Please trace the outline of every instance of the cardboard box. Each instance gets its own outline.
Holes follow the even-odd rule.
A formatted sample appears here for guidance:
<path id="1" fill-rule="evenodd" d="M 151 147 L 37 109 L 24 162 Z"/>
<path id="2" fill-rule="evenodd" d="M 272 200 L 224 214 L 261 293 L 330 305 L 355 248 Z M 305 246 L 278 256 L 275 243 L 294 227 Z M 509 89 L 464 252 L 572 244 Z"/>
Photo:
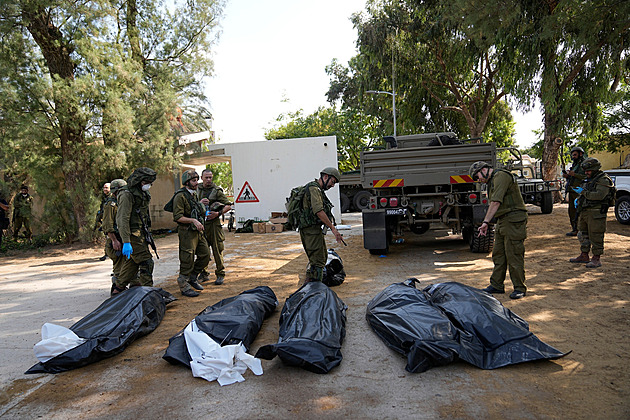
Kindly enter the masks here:
<path id="1" fill-rule="evenodd" d="M 276 217 L 269 219 L 269 222 L 275 224 L 282 224 L 287 222 L 288 221 L 287 217 Z"/>
<path id="2" fill-rule="evenodd" d="M 266 233 L 266 223 L 264 222 L 253 223 L 253 229 L 254 233 Z"/>
<path id="3" fill-rule="evenodd" d="M 278 233 L 283 231 L 283 225 L 281 224 L 268 223 L 265 227 L 266 229 L 266 233 Z"/>
<path id="4" fill-rule="evenodd" d="M 285 212 L 271 212 L 271 219 L 283 217 L 287 217 L 287 213 Z"/>

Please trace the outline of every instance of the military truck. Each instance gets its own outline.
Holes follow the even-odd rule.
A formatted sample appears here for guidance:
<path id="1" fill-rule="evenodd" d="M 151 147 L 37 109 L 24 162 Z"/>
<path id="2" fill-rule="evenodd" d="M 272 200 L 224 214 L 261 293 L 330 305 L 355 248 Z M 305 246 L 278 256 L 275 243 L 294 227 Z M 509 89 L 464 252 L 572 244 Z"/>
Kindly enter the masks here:
<path id="1" fill-rule="evenodd" d="M 369 201 L 371 194 L 368 190 L 362 188 L 360 170 L 343 172 L 339 181 L 341 212 L 343 213 L 349 211 L 360 211 L 368 207 Z"/>
<path id="2" fill-rule="evenodd" d="M 497 148 L 497 152 L 506 151 L 510 156 L 498 165 L 510 171 L 517 175 L 517 182 L 523 198 L 526 204 L 532 204 L 540 207 L 543 214 L 550 214 L 553 209 L 554 200 L 553 193 L 562 189 L 560 180 L 556 180 L 546 181 L 537 177 L 538 173 L 535 166 L 525 162 L 521 153 L 516 147 Z"/>
<path id="3" fill-rule="evenodd" d="M 478 236 L 477 229 L 483 220 L 489 204 L 487 195 L 482 184 L 474 182 L 468 174 L 469 166 L 476 161 L 485 161 L 496 167 L 497 150 L 494 143 L 475 143 L 459 140 L 454 133 L 446 132 L 401 136 L 388 141 L 385 150 L 364 150 L 361 154 L 361 186 L 372 191 L 367 209 L 362 210 L 364 246 L 372 254 L 386 254 L 393 237 L 409 230 L 418 235 L 433 230 L 449 230 L 456 234 L 461 234 L 472 252 L 490 252 L 493 246 L 494 228 L 489 228 L 487 236 Z"/>

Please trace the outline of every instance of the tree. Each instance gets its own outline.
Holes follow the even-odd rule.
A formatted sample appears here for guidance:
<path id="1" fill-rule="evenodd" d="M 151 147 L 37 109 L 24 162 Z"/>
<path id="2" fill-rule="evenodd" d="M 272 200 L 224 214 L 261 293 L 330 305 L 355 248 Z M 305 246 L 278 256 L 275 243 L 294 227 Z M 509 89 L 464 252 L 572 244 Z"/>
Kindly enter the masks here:
<path id="1" fill-rule="evenodd" d="M 448 11 L 447 2 L 405 0 L 398 2 L 371 1 L 368 5 L 367 15 L 354 15 L 353 21 L 358 33 L 359 56 L 350 61 L 350 69 L 345 69 L 334 61 L 328 69 L 329 73 L 333 78 L 328 93 L 329 102 L 341 99 L 346 106 L 355 106 L 365 99 L 361 97 L 366 90 L 395 90 L 400 101 L 400 133 L 411 133 L 425 131 L 455 131 L 462 136 L 481 137 L 489 121 L 493 107 L 505 97 L 506 93 L 497 69 L 502 58 L 501 54 L 481 37 L 465 37 L 458 20 L 444 18 Z M 378 110 L 368 102 L 367 113 L 379 115 Z M 385 97 L 374 100 L 384 101 Z"/>
<path id="2" fill-rule="evenodd" d="M 265 137 L 269 140 L 337 135 L 337 148 L 339 169 L 343 171 L 357 170 L 360 166 L 360 153 L 363 148 L 372 146 L 381 139 L 378 133 L 378 124 L 374 117 L 367 116 L 356 110 L 350 109 L 339 111 L 334 107 L 326 108 L 321 107 L 312 114 L 304 116 L 302 111 L 278 116 L 277 121 L 278 125 L 265 131 Z"/>
<path id="3" fill-rule="evenodd" d="M 134 0 L 98 0 L 80 3 L 70 0 L 51 2 L 40 0 L 4 1 L 0 13 L 0 89 L 3 93 L 0 115 L 0 133 L 3 169 L 11 178 L 24 179 L 30 176 L 46 203 L 45 220 L 50 221 L 50 229 L 61 230 L 68 238 L 87 237 L 86 227 L 92 223 L 89 216 L 95 212 L 94 192 L 103 181 L 124 176 L 137 166 L 151 166 L 158 170 L 170 170 L 176 158 L 175 148 L 177 144 L 172 127 L 178 104 L 199 104 L 204 102 L 199 80 L 212 70 L 207 54 L 214 38 L 213 31 L 222 7 L 221 1 L 211 0 L 190 0 L 179 6 L 176 2 L 170 9 L 160 2 L 138 2 Z"/>
<path id="4" fill-rule="evenodd" d="M 548 180 L 554 178 L 559 149 L 563 143 L 555 140 L 571 135 L 574 130 L 581 129 L 582 137 L 594 137 L 603 128 L 601 106 L 610 102 L 621 80 L 628 77 L 628 56 L 630 41 L 630 2 L 619 0 L 595 0 L 591 1 L 569 0 L 562 1 L 544 0 L 529 1 L 521 0 L 504 0 L 488 8 L 487 3 L 476 0 L 456 0 L 450 3 L 452 9 L 451 16 L 460 16 L 468 36 L 483 36 L 505 55 L 504 65 L 499 68 L 510 91 L 519 100 L 522 107 L 528 107 L 536 95 L 543 106 L 544 122 L 543 149 L 543 177 Z"/>

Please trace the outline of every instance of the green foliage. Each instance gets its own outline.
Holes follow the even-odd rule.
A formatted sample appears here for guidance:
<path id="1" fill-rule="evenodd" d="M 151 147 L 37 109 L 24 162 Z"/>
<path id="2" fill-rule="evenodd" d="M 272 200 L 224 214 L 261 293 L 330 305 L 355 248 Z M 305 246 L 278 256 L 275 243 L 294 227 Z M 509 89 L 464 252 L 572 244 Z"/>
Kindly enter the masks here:
<path id="1" fill-rule="evenodd" d="M 170 171 L 178 159 L 176 121 L 181 106 L 184 116 L 196 121 L 199 114 L 206 113 L 200 80 L 212 70 L 209 52 L 215 39 L 215 28 L 223 6 L 222 0 L 194 0 L 163 3 L 132 0 L 98 0 L 80 3 L 70 0 L 51 2 L 21 0 L 4 4 L 0 11 L 0 89 L 3 95 L 0 111 L 0 168 L 13 191 L 21 182 L 29 182 L 45 203 L 45 215 L 50 232 L 61 232 L 69 238 L 88 238 L 98 205 L 98 195 L 103 182 L 126 177 L 138 166 L 149 166 L 160 172 Z"/>
<path id="2" fill-rule="evenodd" d="M 378 135 L 380 131 L 376 118 L 364 114 L 359 110 L 351 108 L 339 110 L 334 107 L 325 108 L 321 107 L 312 114 L 304 116 L 302 110 L 292 113 L 280 115 L 276 121 L 276 126 L 265 131 L 265 136 L 268 140 L 325 136 L 336 136 L 339 167 L 340 171 L 346 171 L 358 169 L 360 165 L 360 153 L 363 148 L 373 146 L 382 137 Z"/>
<path id="3" fill-rule="evenodd" d="M 222 162 L 218 163 L 206 165 L 206 169 L 212 170 L 213 176 L 213 183 L 221 187 L 224 191 L 226 195 L 233 196 L 233 181 L 231 165 L 229 162 Z"/>

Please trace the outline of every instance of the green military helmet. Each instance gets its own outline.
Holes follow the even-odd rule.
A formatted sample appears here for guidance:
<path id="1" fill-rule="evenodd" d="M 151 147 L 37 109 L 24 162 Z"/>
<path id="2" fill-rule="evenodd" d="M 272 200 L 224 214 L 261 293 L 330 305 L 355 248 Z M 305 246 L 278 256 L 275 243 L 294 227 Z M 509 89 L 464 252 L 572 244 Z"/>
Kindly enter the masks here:
<path id="1" fill-rule="evenodd" d="M 574 153 L 572 152 L 577 151 L 583 154 L 585 153 L 584 149 L 583 148 L 579 146 L 576 146 L 571 149 L 570 153 Z"/>
<path id="2" fill-rule="evenodd" d="M 225 206 L 226 205 L 220 202 L 214 202 L 209 206 L 209 210 L 213 212 L 221 212 Z"/>
<path id="3" fill-rule="evenodd" d="M 601 164 L 599 160 L 595 158 L 591 157 L 585 159 L 581 166 L 586 171 L 597 171 L 601 169 Z"/>
<path id="4" fill-rule="evenodd" d="M 341 175 L 338 169 L 333 167 L 326 167 L 319 173 L 322 174 L 326 174 L 335 178 L 338 183 L 340 181 Z"/>
<path id="5" fill-rule="evenodd" d="M 469 174 L 474 181 L 476 174 L 485 168 L 489 168 L 491 167 L 487 162 L 481 161 L 477 161 L 472 164 L 469 169 Z"/>
<path id="6" fill-rule="evenodd" d="M 199 178 L 199 176 L 194 169 L 190 169 L 192 170 L 185 171 L 182 175 L 182 184 L 184 185 L 190 180 L 194 178 L 200 179 Z"/>
<path id="7" fill-rule="evenodd" d="M 112 193 L 116 193 L 119 189 L 127 185 L 127 183 L 125 180 L 121 179 L 116 179 L 110 182 L 110 190 Z"/>

